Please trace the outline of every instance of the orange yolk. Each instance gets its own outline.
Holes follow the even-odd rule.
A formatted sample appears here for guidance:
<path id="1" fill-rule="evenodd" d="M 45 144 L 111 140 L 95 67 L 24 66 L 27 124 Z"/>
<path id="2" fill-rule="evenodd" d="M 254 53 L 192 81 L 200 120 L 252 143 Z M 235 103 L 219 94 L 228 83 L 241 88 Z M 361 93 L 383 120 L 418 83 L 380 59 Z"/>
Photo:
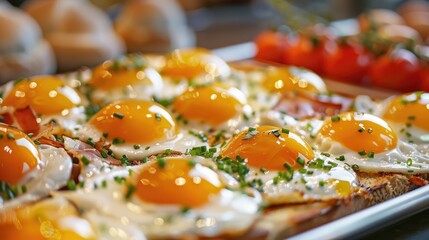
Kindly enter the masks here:
<path id="1" fill-rule="evenodd" d="M 6 182 L 10 184 L 15 184 L 21 180 L 25 175 L 35 168 L 36 168 L 40 160 L 40 155 L 33 141 L 24 133 L 14 128 L 4 125 L 0 125 L 0 181 Z"/>
<path id="2" fill-rule="evenodd" d="M 387 108 L 387 110 L 382 117 L 388 121 L 402 123 L 409 123 L 419 128 L 429 131 L 429 93 L 422 93 L 417 92 L 400 96 L 391 101 Z"/>
<path id="3" fill-rule="evenodd" d="M 230 69 L 228 65 L 220 58 L 212 54 L 209 50 L 200 48 L 196 48 L 192 49 L 180 49 L 176 50 L 169 55 L 166 60 L 165 66 L 162 71 L 163 75 L 176 79 L 181 78 L 185 78 L 190 79 L 200 75 L 210 75 L 214 77 L 222 76 L 226 76 L 230 74 Z"/>
<path id="4" fill-rule="evenodd" d="M 165 108 L 156 103 L 147 101 L 132 99 L 128 99 L 124 100 L 120 100 L 104 107 L 89 120 L 89 124 L 104 133 L 108 134 L 107 140 L 119 139 L 123 140 L 127 143 L 151 143 L 158 140 L 168 140 L 172 139 L 176 136 L 178 129 L 175 121 Z"/>
<path id="5" fill-rule="evenodd" d="M 44 203 L 39 203 L 38 206 L 24 207 L 16 210 L 3 213 L 0 214 L 0 225 L 1 239 L 5 240 L 26 239 L 38 240 L 55 239 L 68 239 L 72 240 L 89 239 L 95 239 L 93 232 L 85 232 L 80 229 L 85 224 L 85 230 L 91 229 L 91 227 L 87 221 L 82 219 L 77 219 L 77 211 L 67 204 L 62 206 L 55 205 L 53 206 L 44 206 Z M 74 227 L 67 229 L 62 229 L 58 223 L 61 218 L 68 218 L 73 221 Z"/>
<path id="6" fill-rule="evenodd" d="M 282 67 L 272 67 L 267 69 L 262 84 L 266 89 L 272 92 L 279 92 L 283 93 L 300 90 L 318 93 L 326 91 L 326 87 L 322 79 L 315 74 L 307 70 L 303 69 L 296 69 L 292 71 L 291 69 Z"/>
<path id="7" fill-rule="evenodd" d="M 327 137 L 341 144 L 347 148 L 357 152 L 364 151 L 367 153 L 373 151 L 375 154 L 393 149 L 397 146 L 397 136 L 396 134 L 385 121 L 380 118 L 370 114 L 353 112 L 346 112 L 348 113 L 343 113 L 337 116 L 334 116 L 327 120 L 319 131 L 319 134 L 323 137 Z"/>
<path id="8" fill-rule="evenodd" d="M 282 129 L 274 126 L 261 126 L 256 128 L 256 131 L 244 130 L 230 140 L 228 144 L 221 150 L 220 155 L 224 157 L 228 157 L 234 160 L 238 156 L 246 160 L 248 165 L 257 168 L 264 168 L 270 170 L 285 170 L 285 162 L 295 169 L 298 169 L 302 167 L 297 161 L 298 157 L 305 161 L 312 160 L 314 157 L 314 153 L 311 146 L 294 133 L 283 133 Z"/>
<path id="9" fill-rule="evenodd" d="M 107 61 L 97 67 L 93 71 L 92 77 L 89 81 L 89 84 L 99 89 L 104 90 L 109 90 L 121 88 L 125 87 L 125 86 L 134 84 L 137 82 L 142 81 L 146 79 L 146 75 L 143 69 L 135 67 L 127 68 L 123 66 L 116 62 L 111 61 Z"/>
<path id="10" fill-rule="evenodd" d="M 64 111 L 72 108 L 81 103 L 81 99 L 78 93 L 72 88 L 66 85 L 60 78 L 53 76 L 41 76 L 21 81 L 16 84 L 9 94 L 7 95 L 2 104 L 4 106 L 11 106 L 20 109 L 25 108 L 29 106 L 38 114 L 50 115 L 57 114 L 64 114 Z"/>
<path id="11" fill-rule="evenodd" d="M 192 87 L 188 88 L 184 93 L 177 97 L 172 106 L 175 112 L 182 116 L 184 119 L 198 121 L 215 126 L 221 124 L 237 115 L 242 108 L 244 100 L 240 91 L 234 88 L 227 88 L 224 86 L 217 84 L 216 85 L 197 87 L 196 88 Z"/>
<path id="12" fill-rule="evenodd" d="M 165 165 L 162 169 L 155 160 L 139 174 L 135 194 L 143 201 L 159 204 L 172 204 L 190 207 L 197 207 L 206 204 L 211 196 L 219 193 L 223 186 L 216 172 L 207 167 L 201 165 L 197 163 L 195 166 L 191 166 L 190 161 L 181 157 L 176 159 L 166 159 Z"/>

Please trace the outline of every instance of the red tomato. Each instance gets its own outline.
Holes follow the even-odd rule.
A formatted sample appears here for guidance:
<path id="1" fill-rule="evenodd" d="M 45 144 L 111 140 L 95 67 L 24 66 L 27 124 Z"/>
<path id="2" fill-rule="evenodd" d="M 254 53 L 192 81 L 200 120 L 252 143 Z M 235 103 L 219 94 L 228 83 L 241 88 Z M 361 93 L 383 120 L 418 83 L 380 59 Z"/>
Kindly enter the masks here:
<path id="1" fill-rule="evenodd" d="M 425 65 L 427 66 L 422 66 L 422 67 L 419 74 L 420 82 L 420 90 L 427 92 L 429 92 L 429 65 Z"/>
<path id="2" fill-rule="evenodd" d="M 360 83 L 366 75 L 368 73 L 370 65 L 373 59 L 372 55 L 368 52 L 361 46 L 356 44 L 341 43 L 339 44 L 335 42 L 331 41 L 326 46 L 326 51 L 324 55 L 323 65 L 324 67 L 324 72 L 326 76 L 334 79 L 346 82 L 356 83 Z"/>
<path id="3" fill-rule="evenodd" d="M 286 49 L 283 60 L 283 63 L 287 64 L 306 68 L 311 70 L 319 74 L 323 73 L 323 62 L 324 46 L 324 42 L 321 38 L 316 36 L 312 37 L 300 35 L 290 41 L 290 46 Z"/>
<path id="4" fill-rule="evenodd" d="M 280 63 L 282 62 L 283 55 L 285 50 L 287 46 L 287 40 L 288 42 L 287 36 L 281 33 L 272 31 L 266 31 L 258 35 L 255 40 L 255 43 L 257 47 L 257 52 L 255 58 L 259 60 L 270 61 Z"/>
<path id="5" fill-rule="evenodd" d="M 403 49 L 399 49 L 392 52 L 382 56 L 375 61 L 371 68 L 370 72 L 370 76 L 372 83 L 376 86 L 382 87 L 394 90 L 405 92 L 414 91 L 418 89 L 419 81 L 419 62 L 417 57 L 411 52 L 407 50 Z"/>

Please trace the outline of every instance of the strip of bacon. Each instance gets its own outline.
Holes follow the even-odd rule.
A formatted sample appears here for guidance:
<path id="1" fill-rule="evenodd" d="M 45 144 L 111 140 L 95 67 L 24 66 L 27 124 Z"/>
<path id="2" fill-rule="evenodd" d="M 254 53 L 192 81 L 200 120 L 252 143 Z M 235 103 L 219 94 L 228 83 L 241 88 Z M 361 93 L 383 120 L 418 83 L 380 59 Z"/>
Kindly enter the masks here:
<path id="1" fill-rule="evenodd" d="M 347 110 L 352 106 L 353 99 L 344 96 L 336 95 L 319 95 L 307 93 L 299 92 L 294 92 L 292 93 L 284 94 L 274 108 L 274 110 L 280 111 L 292 116 L 298 119 L 302 119 L 316 117 L 321 117 L 332 116 Z"/>

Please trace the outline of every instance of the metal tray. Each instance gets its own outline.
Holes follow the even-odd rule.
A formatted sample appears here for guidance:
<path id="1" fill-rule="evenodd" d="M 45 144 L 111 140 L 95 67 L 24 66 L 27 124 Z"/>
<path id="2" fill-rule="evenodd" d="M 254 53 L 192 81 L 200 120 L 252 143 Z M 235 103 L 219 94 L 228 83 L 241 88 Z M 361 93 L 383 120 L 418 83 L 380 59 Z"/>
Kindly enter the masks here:
<path id="1" fill-rule="evenodd" d="M 386 227 L 423 211 L 429 208 L 429 185 L 411 191 L 405 194 L 395 198 L 365 209 L 312 229 L 298 234 L 288 239 L 294 240 L 329 239 L 357 239 L 361 238 L 367 234 Z M 398 94 L 397 92 L 372 88 L 368 88 L 337 82 L 330 80 L 325 80 L 328 87 L 331 91 L 340 93 L 357 95 L 358 94 L 365 94 L 375 98 L 383 98 Z M 253 43 L 249 42 L 213 50 L 213 52 L 228 61 L 241 61 L 250 59 L 256 54 L 256 48 Z"/>

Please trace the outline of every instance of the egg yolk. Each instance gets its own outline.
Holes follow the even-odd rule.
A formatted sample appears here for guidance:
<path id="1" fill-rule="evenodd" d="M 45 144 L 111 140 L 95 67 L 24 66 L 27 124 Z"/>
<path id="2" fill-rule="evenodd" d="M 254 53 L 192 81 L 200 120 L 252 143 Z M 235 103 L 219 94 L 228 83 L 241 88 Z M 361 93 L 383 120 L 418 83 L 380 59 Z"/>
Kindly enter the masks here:
<path id="1" fill-rule="evenodd" d="M 221 150 L 220 155 L 227 158 L 236 159 L 237 155 L 246 160 L 248 165 L 257 168 L 264 168 L 268 170 L 285 170 L 285 164 L 287 163 L 295 169 L 303 168 L 307 161 L 314 158 L 314 153 L 311 147 L 297 135 L 291 132 L 286 133 L 284 129 L 272 126 L 261 126 L 256 128 L 243 131 L 231 139 L 225 147 Z M 302 161 L 299 163 L 298 158 Z"/>
<path id="2" fill-rule="evenodd" d="M 4 125 L 0 125 L 0 181 L 6 182 L 10 184 L 15 184 L 20 181 L 23 177 L 35 168 L 36 168 L 40 160 L 40 154 L 37 148 L 31 139 L 24 133 L 14 128 Z"/>
<path id="3" fill-rule="evenodd" d="M 175 112 L 182 116 L 184 119 L 198 121 L 209 124 L 213 126 L 216 126 L 236 116 L 242 108 L 245 101 L 244 95 L 240 90 L 233 88 L 228 88 L 225 86 L 218 84 L 214 85 L 188 88 L 184 93 L 177 97 L 172 106 Z"/>
<path id="4" fill-rule="evenodd" d="M 31 79 L 23 80 L 15 85 L 11 91 L 3 101 L 2 106 L 11 106 L 20 109 L 30 106 L 37 114 L 42 114 L 47 115 L 60 114 L 64 115 L 68 113 L 68 109 L 75 107 L 82 102 L 78 93 L 72 88 L 66 85 L 60 78 L 53 76 L 39 76 Z"/>
<path id="5" fill-rule="evenodd" d="M 230 69 L 228 65 L 220 58 L 212 54 L 209 50 L 200 48 L 196 48 L 192 49 L 179 49 L 174 51 L 167 57 L 166 61 L 165 66 L 162 71 L 163 75 L 170 77 L 174 79 L 180 79 L 182 78 L 191 79 L 200 75 L 208 75 L 214 77 L 227 77 L 230 73 Z"/>
<path id="6" fill-rule="evenodd" d="M 334 116 L 326 120 L 324 124 L 319 131 L 319 134 L 323 137 L 331 138 L 332 140 L 341 144 L 347 148 L 356 152 L 362 153 L 362 155 L 372 152 L 375 154 L 393 149 L 397 146 L 397 135 L 385 121 L 378 117 L 370 114 L 353 112 L 347 112 L 336 116 Z"/>
<path id="7" fill-rule="evenodd" d="M 131 85 L 144 80 L 148 77 L 143 68 L 142 64 L 137 64 L 131 61 L 126 63 L 121 62 L 117 61 L 107 61 L 97 67 L 93 70 L 92 77 L 89 81 L 90 85 L 97 87 L 97 89 L 106 90 L 110 90 L 115 89 L 122 88 L 128 85 Z"/>
<path id="8" fill-rule="evenodd" d="M 178 129 L 175 121 L 166 109 L 162 106 L 156 103 L 152 102 L 134 99 L 125 99 L 110 104 L 104 107 L 91 118 L 88 123 L 93 126 L 104 134 L 107 134 L 107 139 L 113 141 L 116 139 L 130 143 L 151 143 L 158 140 L 170 140 L 177 136 Z"/>
<path id="9" fill-rule="evenodd" d="M 401 123 L 409 123 L 413 126 L 429 131 L 429 93 L 415 92 L 417 93 L 413 93 L 400 96 L 391 101 L 387 107 L 387 111 L 384 113 L 383 118 L 389 121 Z"/>
<path id="10" fill-rule="evenodd" d="M 314 73 L 304 69 L 293 68 L 277 67 L 272 67 L 267 69 L 263 79 L 262 85 L 268 90 L 272 92 L 280 92 L 282 93 L 301 90 L 303 91 L 316 92 L 314 93 L 326 92 L 326 87 L 324 82 L 319 76 Z"/>
<path id="11" fill-rule="evenodd" d="M 223 186 L 216 172 L 205 166 L 198 164 L 191 164 L 191 161 L 183 158 L 178 158 L 174 159 L 166 159 L 164 167 L 154 161 L 139 174 L 135 194 L 143 201 L 159 204 L 171 204 L 192 207 L 197 207 L 206 204 L 209 200 L 210 196 L 218 194 L 221 190 Z"/>
<path id="12" fill-rule="evenodd" d="M 0 225 L 1 239 L 5 240 L 26 239 L 42 240 L 51 239 L 68 239 L 72 240 L 89 239 L 95 239 L 95 235 L 89 223 L 85 220 L 77 217 L 77 211 L 71 206 L 65 202 L 61 205 L 48 206 L 45 202 L 36 204 L 36 206 L 26 207 L 0 214 Z"/>

